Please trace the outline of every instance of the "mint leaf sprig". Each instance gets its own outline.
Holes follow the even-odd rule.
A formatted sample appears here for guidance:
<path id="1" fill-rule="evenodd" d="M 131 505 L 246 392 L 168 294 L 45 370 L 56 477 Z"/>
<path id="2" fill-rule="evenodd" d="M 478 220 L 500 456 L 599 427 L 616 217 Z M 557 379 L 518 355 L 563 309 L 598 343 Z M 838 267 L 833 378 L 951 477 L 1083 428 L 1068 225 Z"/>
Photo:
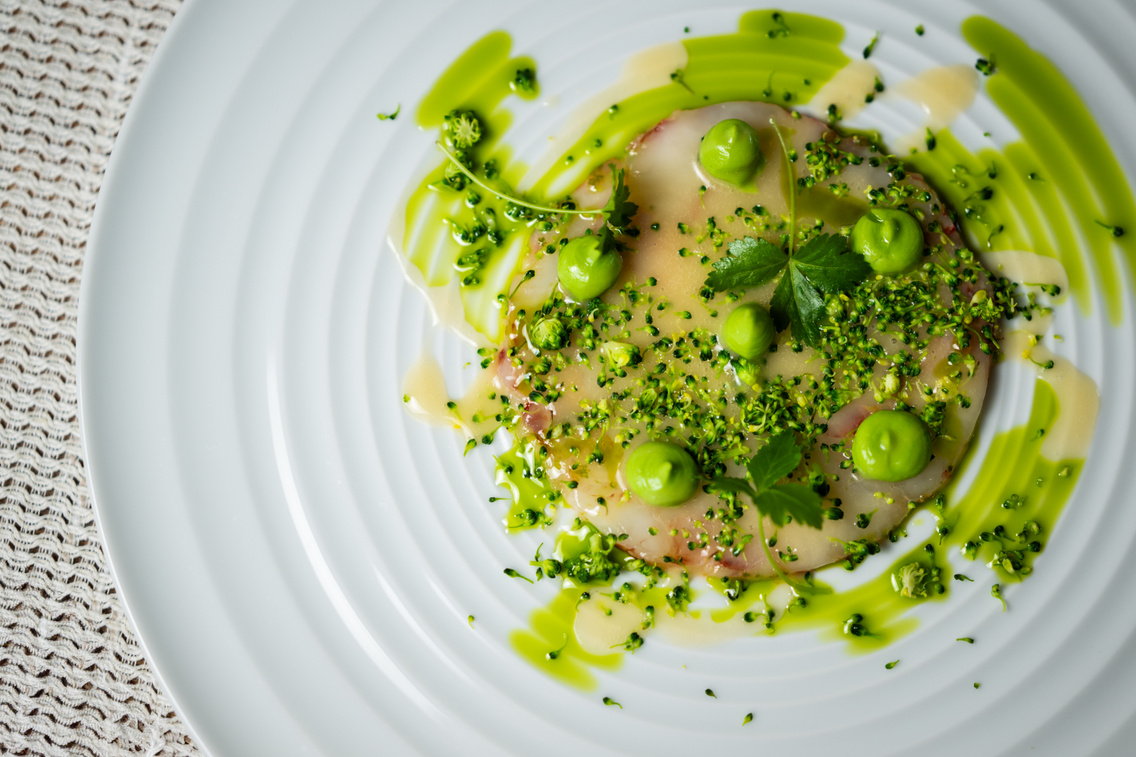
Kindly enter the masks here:
<path id="1" fill-rule="evenodd" d="M 800 592 L 814 592 L 816 587 L 790 578 L 778 564 L 770 550 L 761 516 L 767 516 L 778 528 L 795 521 L 820 530 L 824 520 L 822 498 L 809 486 L 798 483 L 779 483 L 800 466 L 802 451 L 790 433 L 781 433 L 774 436 L 746 463 L 746 478 L 716 477 L 709 485 L 709 491 L 748 496 L 758 511 L 758 537 L 772 570 L 786 583 Z"/>

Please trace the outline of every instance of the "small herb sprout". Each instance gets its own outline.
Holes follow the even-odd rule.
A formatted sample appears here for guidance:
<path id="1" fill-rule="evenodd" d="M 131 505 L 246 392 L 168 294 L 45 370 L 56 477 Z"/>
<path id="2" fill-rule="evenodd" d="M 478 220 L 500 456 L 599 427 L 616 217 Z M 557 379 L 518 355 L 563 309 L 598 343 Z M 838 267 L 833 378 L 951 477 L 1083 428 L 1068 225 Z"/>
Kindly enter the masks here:
<path id="1" fill-rule="evenodd" d="M 692 94 L 693 94 L 693 90 L 685 81 L 685 69 L 679 68 L 670 74 L 670 78 L 672 82 L 682 87 Z"/>
<path id="2" fill-rule="evenodd" d="M 925 27 L 921 24 L 915 27 L 915 33 L 919 36 L 923 36 L 925 33 Z"/>
<path id="3" fill-rule="evenodd" d="M 717 699 L 717 697 L 713 690 L 709 688 L 708 687 L 705 691 L 706 696 Z"/>
<path id="4" fill-rule="evenodd" d="M 880 37 L 880 33 L 877 31 L 867 46 L 863 50 L 863 58 L 867 59 L 870 57 L 879 41 Z"/>
<path id="5" fill-rule="evenodd" d="M 876 637 L 877 635 L 869 631 L 864 622 L 864 616 L 859 613 L 855 613 L 843 622 L 843 634 L 858 637 Z"/>
<path id="6" fill-rule="evenodd" d="M 955 581 L 966 582 L 972 582 L 974 580 L 965 575 L 960 573 L 955 573 L 953 577 Z"/>
<path id="7" fill-rule="evenodd" d="M 475 620 L 475 616 L 471 614 L 467 616 L 467 621 L 470 627 L 473 628 L 473 625 Z"/>
<path id="8" fill-rule="evenodd" d="M 610 697 L 606 696 L 602 700 L 603 704 L 607 706 L 616 706 L 623 709 L 621 704 Z"/>
<path id="9" fill-rule="evenodd" d="M 753 721 L 753 713 L 747 713 L 744 717 L 742 723 L 743 726 L 748 724 Z"/>
<path id="10" fill-rule="evenodd" d="M 991 589 L 991 596 L 1000 601 L 1004 612 L 1007 610 L 1007 605 L 1003 597 L 1002 597 L 999 584 L 994 584 Z"/>
<path id="11" fill-rule="evenodd" d="M 992 59 L 978 58 L 975 65 L 976 69 L 986 76 L 992 75 L 996 69 Z"/>
<path id="12" fill-rule="evenodd" d="M 928 127 L 926 130 L 926 139 L 925 139 L 927 151 L 931 151 L 935 149 L 937 145 L 937 140 L 932 130 Z"/>
<path id="13" fill-rule="evenodd" d="M 1109 231 L 1114 237 L 1124 237 L 1125 231 L 1123 227 L 1115 225 L 1110 225 L 1100 220 L 1096 220 L 1095 223 Z"/>
<path id="14" fill-rule="evenodd" d="M 470 110 L 454 110 L 445 116 L 443 126 L 455 148 L 459 150 L 466 150 L 471 148 L 481 141 L 482 135 L 482 125 L 480 119 Z"/>
<path id="15" fill-rule="evenodd" d="M 632 653 L 636 650 L 643 646 L 644 641 L 640 634 L 636 632 L 631 632 L 625 641 L 611 646 L 612 649 L 619 648 Z"/>
<path id="16" fill-rule="evenodd" d="M 837 294 L 852 288 L 867 277 L 872 270 L 862 255 L 849 249 L 847 237 L 836 234 L 821 234 L 811 238 L 799 251 L 789 253 L 765 239 L 747 237 L 729 243 L 727 256 L 715 262 L 705 285 L 718 292 L 736 288 L 750 288 L 766 283 L 785 270 L 774 292 L 771 304 L 771 313 L 778 331 L 790 328 L 793 337 L 815 347 L 819 346 L 823 324 L 828 317 L 824 294 Z"/>
<path id="17" fill-rule="evenodd" d="M 888 670 L 894 669 L 899 663 L 901 661 L 897 659 L 897 660 L 892 661 L 885 664 L 885 668 Z"/>
<path id="18" fill-rule="evenodd" d="M 390 120 L 395 120 L 398 116 L 401 110 L 401 104 L 399 104 L 393 112 L 389 113 L 380 113 L 376 114 L 378 119 L 383 121 Z"/>
<path id="19" fill-rule="evenodd" d="M 791 520 L 819 530 L 824 522 L 822 499 L 809 485 L 798 483 L 778 483 L 790 475 L 801 463 L 802 451 L 790 433 L 780 433 L 769 440 L 746 464 L 746 478 L 717 477 L 710 484 L 710 490 L 721 494 L 748 495 L 760 514 L 767 517 L 777 526 L 786 526 Z M 816 589 L 808 584 L 791 579 L 778 564 L 771 551 L 764 530 L 763 519 L 757 519 L 757 534 L 771 568 L 784 581 L 796 590 L 812 593 Z"/>
<path id="20" fill-rule="evenodd" d="M 545 654 L 546 660 L 552 662 L 558 659 L 568 644 L 568 639 L 565 635 L 564 641 L 559 648 L 551 650 Z"/>
<path id="21" fill-rule="evenodd" d="M 505 568 L 503 571 L 505 575 L 511 578 L 520 578 L 530 583 L 530 584 L 534 583 L 531 579 L 525 576 L 514 569 L 510 568 Z"/>
<path id="22" fill-rule="evenodd" d="M 973 645 L 975 640 L 971 637 L 960 637 L 955 640 L 958 642 L 962 642 Z"/>

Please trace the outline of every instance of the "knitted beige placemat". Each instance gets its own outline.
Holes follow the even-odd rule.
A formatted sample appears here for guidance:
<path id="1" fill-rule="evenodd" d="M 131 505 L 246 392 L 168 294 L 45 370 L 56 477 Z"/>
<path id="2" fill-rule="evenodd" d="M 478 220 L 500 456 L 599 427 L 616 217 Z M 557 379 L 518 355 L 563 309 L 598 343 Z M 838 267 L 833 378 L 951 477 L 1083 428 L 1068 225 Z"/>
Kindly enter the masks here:
<path id="1" fill-rule="evenodd" d="M 115 594 L 95 525 L 87 491 L 78 428 L 75 336 L 80 275 L 95 200 L 114 140 L 142 73 L 181 0 L 0 0 L 0 755 L 199 755 L 154 679 Z"/>

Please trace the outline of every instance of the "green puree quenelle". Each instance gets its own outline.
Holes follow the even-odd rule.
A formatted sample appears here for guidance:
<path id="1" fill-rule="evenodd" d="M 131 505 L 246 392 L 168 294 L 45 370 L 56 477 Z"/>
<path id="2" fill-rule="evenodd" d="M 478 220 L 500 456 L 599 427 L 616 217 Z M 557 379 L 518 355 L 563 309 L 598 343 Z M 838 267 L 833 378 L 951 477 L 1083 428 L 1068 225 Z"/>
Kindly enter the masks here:
<path id="1" fill-rule="evenodd" d="M 865 138 L 848 138 L 819 122 L 761 102 L 804 102 L 845 64 L 839 25 L 813 16 L 763 11 L 744 15 L 737 34 L 686 41 L 688 61 L 668 85 L 617 102 L 523 196 L 514 188 L 524 170 L 501 140 L 510 116 L 500 103 L 518 66 L 499 36 L 467 53 L 501 74 L 482 78 L 475 93 L 459 94 L 459 77 L 445 78 L 420 114 L 429 125 L 454 124 L 442 141 L 450 155 L 407 205 L 407 256 L 433 284 L 457 272 L 466 309 L 502 305 L 497 321 L 483 312 L 470 320 L 497 344 L 481 351 L 494 398 L 468 419 L 470 428 L 506 427 L 518 441 L 498 474 L 515 495 L 505 523 L 511 529 L 569 524 L 552 549 L 536 555 L 529 574 L 566 581 L 565 595 L 513 641 L 526 657 L 554 675 L 588 687 L 587 669 L 607 654 L 575 635 L 572 617 L 610 585 L 637 614 L 621 648 L 634 651 L 648 628 L 689 615 L 690 577 L 706 574 L 728 603 L 714 619 L 757 629 L 781 622 L 830 627 L 858 644 L 882 642 L 912 627 L 900 618 L 913 603 L 948 594 L 950 563 L 930 540 L 896 563 L 886 587 L 830 596 L 808 570 L 836 559 L 851 570 L 901 528 L 914 502 L 933 496 L 958 462 L 977 416 L 1002 317 L 1040 312 L 1042 304 L 983 270 L 960 236 L 995 217 L 997 203 L 955 221 L 932 189 Z M 1078 461 L 1063 461 L 1043 478 L 1061 494 L 1046 500 L 1046 516 L 1020 525 L 1004 506 L 1020 482 L 984 469 L 982 500 L 968 499 L 964 514 L 940 494 L 932 501 L 941 539 L 959 540 L 964 557 L 975 559 L 991 541 L 971 529 L 991 528 L 980 512 L 1009 513 L 994 565 L 1002 579 L 1023 576 L 1077 477 Z M 449 263 L 425 252 L 422 217 L 434 213 L 458 245 Z M 959 175 L 929 156 L 916 159 L 925 175 L 954 198 Z M 778 579 L 789 582 L 794 600 L 786 607 L 770 598 Z M 549 189 L 578 185 L 596 191 L 599 202 Z M 677 110 L 703 108 L 675 116 L 657 135 L 651 128 Z M 477 134 L 453 112 L 484 120 Z M 648 134 L 631 158 L 623 150 L 639 134 Z M 661 193 L 641 177 L 675 188 Z M 1013 528 L 1029 537 L 1019 548 Z"/>
<path id="2" fill-rule="evenodd" d="M 584 301 L 593 299 L 603 294 L 618 278 L 622 265 L 622 259 L 618 250 L 605 251 L 599 237 L 590 234 L 570 240 L 560 251 L 558 259 L 558 278 L 562 287 L 575 299 Z"/>
<path id="3" fill-rule="evenodd" d="M 855 432 L 852 450 L 852 457 L 857 469 L 869 478 L 881 481 L 897 482 L 912 478 L 924 470 L 931 459 L 933 439 L 928 426 L 917 416 L 902 410 L 880 410 L 866 417 Z"/>
<path id="4" fill-rule="evenodd" d="M 924 249 L 924 231 L 919 222 L 909 213 L 904 210 L 892 208 L 872 209 L 859 219 L 852 229 L 851 246 L 865 258 L 874 271 L 886 275 L 900 274 L 911 269 L 921 262 Z"/>
<path id="5" fill-rule="evenodd" d="M 722 327 L 721 336 L 724 347 L 736 355 L 749 361 L 755 361 L 767 352 L 775 340 L 776 330 L 772 317 L 767 309 L 757 302 L 749 302 L 734 308 L 726 319 Z"/>
<path id="6" fill-rule="evenodd" d="M 695 461 L 681 446 L 668 442 L 653 441 L 642 444 L 629 455 L 626 464 L 626 475 L 629 489 L 650 505 L 668 507 L 680 504 L 689 499 L 699 485 L 699 477 Z"/>
<path id="7" fill-rule="evenodd" d="M 736 186 L 741 186 L 749 183 L 764 164 L 765 157 L 761 149 L 758 133 L 750 124 L 739 119 L 725 119 L 712 127 L 703 138 L 698 153 L 699 162 L 712 177 Z"/>

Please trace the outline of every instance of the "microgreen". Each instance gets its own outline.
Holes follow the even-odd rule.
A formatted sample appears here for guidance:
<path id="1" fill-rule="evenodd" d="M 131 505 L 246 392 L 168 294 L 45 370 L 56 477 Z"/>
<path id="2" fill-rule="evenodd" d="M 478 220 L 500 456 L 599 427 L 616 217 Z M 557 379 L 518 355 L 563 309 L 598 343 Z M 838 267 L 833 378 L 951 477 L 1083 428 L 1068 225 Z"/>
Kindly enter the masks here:
<path id="1" fill-rule="evenodd" d="M 401 104 L 399 104 L 393 112 L 389 113 L 380 113 L 376 114 L 379 120 L 395 120 L 398 116 L 401 110 Z"/>
<path id="2" fill-rule="evenodd" d="M 870 267 L 863 257 L 849 249 L 847 238 L 841 235 L 821 234 L 810 240 L 794 254 L 788 254 L 767 240 L 748 237 L 729 243 L 727 256 L 713 264 L 713 269 L 706 281 L 706 286 L 718 292 L 730 289 L 755 287 L 770 281 L 781 271 L 785 271 L 775 290 L 771 304 L 771 313 L 778 331 L 791 327 L 793 337 L 815 347 L 819 345 L 821 326 L 826 315 L 824 294 L 836 294 L 853 288 L 870 273 Z"/>
<path id="3" fill-rule="evenodd" d="M 726 257 L 714 263 L 706 282 L 707 286 L 718 292 L 734 288 L 746 288 L 759 286 L 769 281 L 786 266 L 790 258 L 782 249 L 765 239 L 746 236 L 732 241 L 728 244 Z"/>
<path id="4" fill-rule="evenodd" d="M 870 57 L 879 41 L 880 37 L 880 33 L 877 31 L 869 43 L 864 49 L 862 54 L 864 59 L 868 59 Z"/>
<path id="5" fill-rule="evenodd" d="M 622 245 L 615 239 L 619 235 L 634 233 L 630 225 L 632 218 L 638 210 L 638 206 L 629 200 L 630 191 L 624 182 L 624 169 L 614 169 L 612 178 L 613 184 L 611 195 L 603 208 L 598 210 L 594 209 L 560 208 L 538 205 L 489 185 L 460 160 L 457 155 L 441 142 L 436 142 L 438 147 L 452 163 L 453 167 L 483 189 L 510 203 L 543 213 L 594 216 L 598 214 L 605 220 L 605 224 L 597 233 L 601 238 L 605 251 L 622 249 Z"/>
<path id="6" fill-rule="evenodd" d="M 711 491 L 748 495 L 760 514 L 767 517 L 779 527 L 795 521 L 819 530 L 824 522 L 822 498 L 807 485 L 798 483 L 778 483 L 792 473 L 801 464 L 802 450 L 790 433 L 781 433 L 772 437 L 746 464 L 746 478 L 716 477 L 710 484 Z M 771 567 L 782 579 L 795 588 L 811 591 L 812 587 L 792 580 L 780 568 L 771 553 L 761 520 L 758 520 L 758 535 Z"/>
<path id="7" fill-rule="evenodd" d="M 771 280 L 781 271 L 785 271 L 775 290 L 771 304 L 771 313 L 779 332 L 790 326 L 793 337 L 815 348 L 820 346 L 821 326 L 827 315 L 824 294 L 835 294 L 852 289 L 870 274 L 871 268 L 862 255 L 849 249 L 847 238 L 842 235 L 822 234 L 814 237 L 798 250 L 794 250 L 796 234 L 796 195 L 799 188 L 794 181 L 794 191 L 789 195 L 790 230 L 788 250 L 783 250 L 767 240 L 747 236 L 728 245 L 726 257 L 714 263 L 705 285 L 715 291 L 759 286 Z M 782 147 L 783 171 L 793 173 L 792 160 L 786 140 L 775 121 L 770 119 Z"/>

